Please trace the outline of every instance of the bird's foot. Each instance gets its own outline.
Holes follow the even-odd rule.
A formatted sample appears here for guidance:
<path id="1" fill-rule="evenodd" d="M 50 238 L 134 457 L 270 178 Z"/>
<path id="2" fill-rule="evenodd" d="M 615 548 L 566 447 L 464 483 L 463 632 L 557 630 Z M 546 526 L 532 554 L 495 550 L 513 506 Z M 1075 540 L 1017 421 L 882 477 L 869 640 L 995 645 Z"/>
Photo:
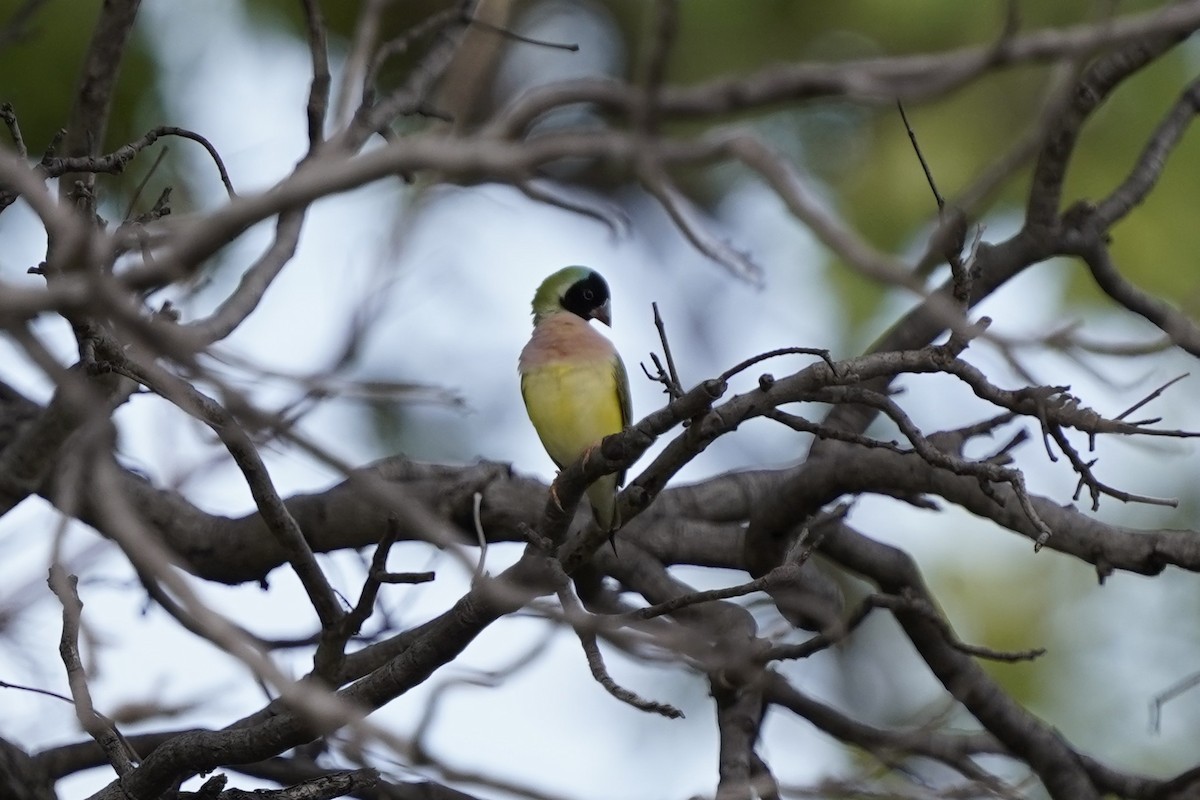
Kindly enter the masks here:
<path id="1" fill-rule="evenodd" d="M 553 482 L 549 488 L 550 497 L 559 513 L 565 513 L 565 510 L 558 496 L 555 484 Z"/>

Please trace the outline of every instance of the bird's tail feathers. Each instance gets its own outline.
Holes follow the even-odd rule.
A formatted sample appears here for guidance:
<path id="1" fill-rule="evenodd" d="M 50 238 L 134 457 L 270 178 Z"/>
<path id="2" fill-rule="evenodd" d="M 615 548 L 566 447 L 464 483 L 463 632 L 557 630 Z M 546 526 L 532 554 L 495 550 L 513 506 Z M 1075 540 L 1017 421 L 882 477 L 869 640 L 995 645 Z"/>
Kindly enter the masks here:
<path id="1" fill-rule="evenodd" d="M 595 522 L 600 529 L 608 533 L 610 545 L 616 555 L 615 535 L 621 526 L 621 522 L 616 500 L 616 492 L 617 484 L 615 475 L 608 475 L 599 479 L 588 488 L 587 494 Z"/>

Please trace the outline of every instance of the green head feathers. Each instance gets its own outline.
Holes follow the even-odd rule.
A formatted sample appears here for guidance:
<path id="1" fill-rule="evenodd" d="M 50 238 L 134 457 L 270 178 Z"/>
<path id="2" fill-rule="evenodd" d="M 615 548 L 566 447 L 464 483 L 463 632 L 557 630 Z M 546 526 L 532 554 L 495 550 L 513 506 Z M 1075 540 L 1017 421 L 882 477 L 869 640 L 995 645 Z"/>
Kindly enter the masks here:
<path id="1" fill-rule="evenodd" d="M 566 311 L 577 315 L 584 319 L 598 319 L 606 324 L 610 324 L 609 309 L 609 289 L 603 278 L 595 271 L 583 266 L 568 266 L 554 273 L 544 280 L 535 294 L 532 305 L 535 326 L 542 319 L 552 314 Z"/>

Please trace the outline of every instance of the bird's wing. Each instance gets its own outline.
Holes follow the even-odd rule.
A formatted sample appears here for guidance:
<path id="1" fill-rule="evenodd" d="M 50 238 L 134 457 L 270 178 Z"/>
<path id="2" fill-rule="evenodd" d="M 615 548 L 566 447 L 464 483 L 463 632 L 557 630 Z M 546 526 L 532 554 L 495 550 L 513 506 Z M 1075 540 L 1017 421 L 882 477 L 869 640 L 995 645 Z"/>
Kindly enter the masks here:
<path id="1" fill-rule="evenodd" d="M 524 403 L 529 417 L 533 422 L 535 415 L 534 408 L 531 403 L 530 386 L 531 378 L 530 373 L 522 373 L 520 382 L 522 397 Z M 561 469 L 565 466 L 546 448 L 548 453 L 557 468 Z M 541 438 L 541 430 L 535 420 L 534 426 Z"/>
<path id="2" fill-rule="evenodd" d="M 632 406 L 629 381 L 626 369 L 620 356 L 614 352 L 613 359 L 613 369 L 615 381 L 615 386 L 620 407 L 621 425 L 622 431 L 632 423 Z M 624 485 L 626 470 L 621 470 L 617 475 L 617 486 Z"/>

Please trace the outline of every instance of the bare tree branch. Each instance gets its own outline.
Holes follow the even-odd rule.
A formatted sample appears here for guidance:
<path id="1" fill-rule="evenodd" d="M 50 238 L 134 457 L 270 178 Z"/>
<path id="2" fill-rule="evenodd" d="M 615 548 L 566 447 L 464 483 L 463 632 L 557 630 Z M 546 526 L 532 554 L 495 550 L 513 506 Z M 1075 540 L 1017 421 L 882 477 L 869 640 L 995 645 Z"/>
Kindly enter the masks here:
<path id="1" fill-rule="evenodd" d="M 137 754 L 133 752 L 110 720 L 95 710 L 87 683 L 87 677 L 79 651 L 79 636 L 83 605 L 77 593 L 77 577 L 67 574 L 60 564 L 51 568 L 49 579 L 50 588 L 58 597 L 63 607 L 63 629 L 59 650 L 65 666 L 77 716 L 81 725 L 104 750 L 109 761 L 119 776 L 124 777 L 133 771 Z"/>
<path id="2" fill-rule="evenodd" d="M 121 568 L 123 588 L 232 662 L 267 695 L 212 729 L 167 730 L 125 738 L 95 709 L 79 650 L 82 604 L 63 566 L 51 578 L 63 607 L 62 653 L 76 714 L 91 740 L 34 754 L 0 739 L 0 789 L 24 800 L 48 800 L 58 779 L 98 764 L 112 769 L 94 800 L 245 797 L 227 771 L 278 782 L 265 797 L 472 800 L 460 790 L 555 798 L 538 780 L 502 777 L 437 752 L 442 698 L 458 687 L 497 688 L 563 636 L 579 638 L 591 677 L 619 702 L 673 719 L 681 709 L 637 694 L 605 664 L 607 649 L 706 684 L 712 696 L 716 797 L 861 796 L 949 797 L 1185 798 L 1200 785 L 1197 768 L 1156 779 L 1108 767 L 1030 711 L 976 662 L 1034 660 L 1047 642 L 1019 643 L 1019 651 L 962 642 L 912 556 L 846 524 L 861 495 L 935 512 L 950 504 L 1094 570 L 1101 582 L 1112 573 L 1200 572 L 1200 535 L 1191 530 L 1122 527 L 1075 508 L 1030 482 L 1022 468 L 1043 452 L 1025 446 L 1040 429 L 1049 468 L 1076 478 L 1076 495 L 1169 506 L 1176 501 L 1116 487 L 1093 451 L 1101 435 L 1155 442 L 1196 437 L 1189 424 L 1140 412 L 1150 401 L 1187 388 L 1155 375 L 1138 403 L 1103 394 L 1116 383 L 1105 367 L 1089 364 L 1103 389 L 1072 392 L 1065 377 L 1042 384 L 1028 347 L 1137 357 L 1162 351 L 1200 355 L 1200 330 L 1181 306 L 1137 287 L 1113 263 L 1107 237 L 1163 180 L 1200 105 L 1198 83 L 1188 85 L 1147 138 L 1141 155 L 1096 205 L 1066 195 L 1070 170 L 1086 170 L 1079 138 L 1107 99 L 1200 27 L 1200 0 L 1056 28 L 1022 32 L 1015 2 L 990 42 L 934 52 L 831 62 L 786 62 L 673 85 L 671 70 L 689 46 L 690 6 L 659 0 L 635 29 L 643 36 L 637 77 L 546 82 L 506 100 L 482 91 L 505 45 L 592 56 L 588 44 L 523 33 L 522 7 L 461 0 L 427 16 L 383 0 L 362 4 L 343 65 L 330 38 L 349 22 L 314 0 L 300 0 L 308 57 L 305 156 L 266 188 L 236 196 L 221 158 L 204 134 L 161 125 L 105 154 L 106 119 L 138 6 L 136 0 L 106 2 L 88 47 L 69 125 L 34 165 L 14 109 L 0 105 L 11 148 L 0 152 L 0 209 L 24 201 L 13 216 L 49 240 L 38 283 L 0 281 L 0 332 L 55 391 L 48 403 L 32 403 L 0 379 L 0 517 L 34 493 L 58 508 L 53 555 L 64 565 L 68 519 L 90 525 Z M 737 277 L 762 282 L 762 265 L 716 225 L 692 180 L 713 167 L 748 175 L 827 250 L 831 264 L 916 301 L 863 355 L 842 356 L 786 339 L 732 364 L 711 364 L 689 389 L 654 306 L 663 352 L 642 369 L 667 392 L 662 406 L 565 466 L 550 487 L 498 463 L 426 464 L 396 455 L 362 466 L 303 424 L 314 407 L 339 394 L 391 399 L 418 384 L 353 372 L 385 301 L 365 299 L 326 362 L 291 371 L 239 354 L 236 336 L 299 254 L 313 203 L 374 183 L 403 181 L 406 199 L 436 183 L 499 184 L 624 232 L 633 224 L 598 188 L 631 187 L 651 198 L 692 246 Z M 903 118 L 938 209 L 937 225 L 900 240 L 856 225 L 835 188 L 821 185 L 758 125 L 761 115 L 830 100 L 860 108 L 915 107 L 1005 72 L 1037 65 L 1056 78 L 1007 151 L 987 154 L 975 176 L 941 176 L 923 117 Z M 1015 277 L 1061 255 L 1080 257 L 1118 314 L 1143 316 L 1167 336 L 1149 344 L 1093 341 L 1072 324 L 1047 332 L 994 335 L 973 309 Z M 875 619 L 895 621 L 946 711 L 923 720 L 869 726 L 850 695 L 817 702 L 786 671 L 856 654 Z M 123 466 L 118 431 L 153 392 L 216 434 L 207 468 L 236 465 L 255 505 L 237 518 L 207 512 L 186 496 L 187 479 Z M 95 216 L 109 180 L 164 135 L 188 138 L 206 147 L 230 196 L 211 207 L 171 215 L 169 186 L 149 210 L 112 227 Z M 872 756 L 866 768 L 793 787 L 764 736 L 772 714 L 805 720 L 846 747 Z M 278 568 L 300 581 L 310 606 L 292 611 L 301 629 L 283 632 L 216 613 L 201 585 L 262 583 Z M 758 418 L 795 447 L 788 465 L 740 469 L 690 486 L 672 485 L 709 448 Z M 179 294 L 257 226 L 273 229 L 266 247 L 213 292 L 208 315 L 186 321 Z M 614 555 L 579 505 L 598 477 L 630 468 L 655 447 L 619 499 L 622 546 Z M 504 669 L 456 671 L 465 650 L 486 633 L 501 635 L 509 621 L 540 626 L 545 636 Z M 971 412 L 968 425 L 937 431 L 897 381 L 953 384 Z M 1008 238 L 984 243 L 979 217 L 1032 159 L 1024 221 Z M 263 448 L 299 455 L 345 479 L 326 489 L 284 497 Z M 978 340 L 995 345 L 1017 377 L 999 379 L 965 351 Z M 123 705 L 119 723 L 181 708 L 144 692 Z M 46 322 L 69 323 L 80 362 L 66 369 Z M 392 730 L 393 715 L 370 716 L 399 699 L 418 703 L 415 728 Z M 586 108 L 588 125 L 534 126 L 546 112 Z M 68 699 L 27 680 L 0 684 L 41 703 Z M 444 604 L 412 603 L 404 586 L 434 580 Z M 25 3 L 0 37 L 23 35 L 37 4 Z M 560 178 L 562 163 L 584 165 L 588 190 Z M 931 291 L 927 270 L 944 261 L 952 276 Z M 255 381 L 286 385 L 287 397 L 267 400 Z M 296 680 L 287 665 L 312 656 L 310 672 Z M 7 633 L 15 601 L 0 604 L 0 633 Z M 198 792 L 179 792 L 182 782 L 212 772 Z M 797 315 L 824 300 L 800 298 Z"/>

